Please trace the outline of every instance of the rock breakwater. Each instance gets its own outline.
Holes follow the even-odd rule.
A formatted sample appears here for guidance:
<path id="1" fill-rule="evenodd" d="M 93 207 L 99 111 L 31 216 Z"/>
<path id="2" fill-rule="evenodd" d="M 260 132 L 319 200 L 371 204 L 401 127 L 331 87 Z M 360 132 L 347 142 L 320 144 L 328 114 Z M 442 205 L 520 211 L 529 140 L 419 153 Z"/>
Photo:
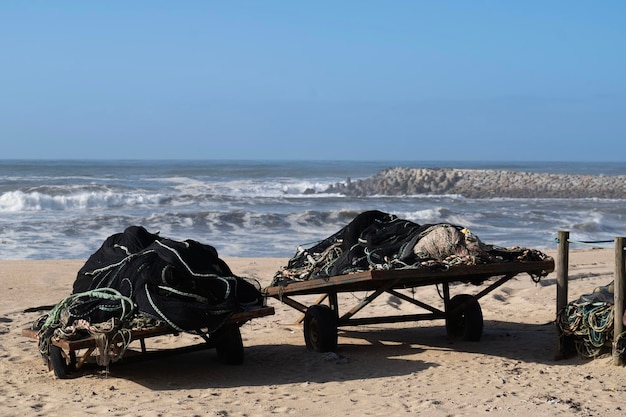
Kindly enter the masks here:
<path id="1" fill-rule="evenodd" d="M 338 183 L 329 187 L 325 192 L 354 196 L 386 195 L 390 196 L 409 195 L 459 195 L 469 198 L 492 198 L 496 197 L 519 198 L 593 198 L 626 199 L 626 178 L 622 176 L 599 176 L 535 173 L 510 171 L 458 169 L 446 168 L 436 169 L 396 167 L 384 170 L 369 178 L 352 181 L 348 178 L 345 183 Z"/>

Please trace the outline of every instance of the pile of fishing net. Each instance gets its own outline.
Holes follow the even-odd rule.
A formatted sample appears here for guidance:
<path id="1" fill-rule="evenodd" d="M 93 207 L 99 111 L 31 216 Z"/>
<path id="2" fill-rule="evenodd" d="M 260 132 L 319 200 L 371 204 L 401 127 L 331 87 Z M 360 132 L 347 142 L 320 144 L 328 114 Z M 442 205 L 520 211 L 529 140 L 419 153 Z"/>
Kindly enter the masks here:
<path id="1" fill-rule="evenodd" d="M 143 327 L 166 326 L 176 330 L 194 333 L 205 337 L 217 331 L 232 314 L 264 304 L 264 299 L 260 291 L 260 284 L 255 280 L 234 275 L 226 263 L 220 258 L 214 247 L 191 240 L 179 241 L 171 240 L 149 232 L 141 226 L 130 226 L 123 232 L 109 236 L 102 245 L 87 261 L 79 271 L 73 286 L 73 293 L 61 301 L 48 313 L 38 319 L 33 328 L 38 331 L 41 353 L 48 354 L 51 337 L 77 339 L 92 336 L 102 340 L 105 346 L 115 339 L 121 342 L 121 348 L 115 359 L 122 354 L 129 342 L 130 330 Z M 101 356 L 110 353 L 102 348 Z"/>
<path id="2" fill-rule="evenodd" d="M 624 352 L 626 345 L 626 339 L 623 334 L 617 336 L 614 341 L 614 282 L 607 285 L 598 287 L 590 294 L 583 295 L 566 305 L 559 313 L 557 317 L 557 323 L 563 335 L 571 341 L 579 355 L 586 358 L 593 358 L 599 355 L 614 342 L 618 351 Z"/>
<path id="3" fill-rule="evenodd" d="M 549 257 L 537 250 L 522 247 L 500 248 L 485 244 L 465 227 L 444 223 L 421 225 L 385 212 L 374 210 L 360 213 L 347 225 L 329 237 L 309 248 L 299 247 L 295 255 L 289 260 L 288 264 L 275 274 L 272 285 L 277 285 L 294 280 L 306 280 L 341 275 L 359 271 L 416 268 L 447 268 L 454 265 L 474 265 L 488 263 L 520 261 L 540 261 Z"/>

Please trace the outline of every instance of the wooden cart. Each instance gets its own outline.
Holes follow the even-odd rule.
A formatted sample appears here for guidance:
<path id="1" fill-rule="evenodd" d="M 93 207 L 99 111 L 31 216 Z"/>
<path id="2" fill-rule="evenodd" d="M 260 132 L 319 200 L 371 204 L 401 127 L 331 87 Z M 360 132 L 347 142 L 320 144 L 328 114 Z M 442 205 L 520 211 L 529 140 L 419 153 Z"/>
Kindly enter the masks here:
<path id="1" fill-rule="evenodd" d="M 303 313 L 305 343 L 308 349 L 322 352 L 333 351 L 337 348 L 337 327 L 442 319 L 446 321 L 446 329 L 449 336 L 476 341 L 481 338 L 483 327 L 483 316 L 478 300 L 519 274 L 526 273 L 536 276 L 544 276 L 554 270 L 554 260 L 548 257 L 544 260 L 495 263 L 468 266 L 464 265 L 451 266 L 446 269 L 435 270 L 424 268 L 393 270 L 375 270 L 304 281 L 291 281 L 285 284 L 263 288 L 264 295 L 277 299 Z M 404 315 L 394 315 L 378 317 L 352 317 L 383 293 L 387 293 L 423 309 L 424 313 Z M 398 291 L 402 289 L 419 287 L 429 285 L 441 286 L 441 296 L 444 308 L 432 306 Z M 461 294 L 450 296 L 450 287 L 452 283 L 459 282 L 485 283 L 495 277 L 500 277 L 485 288 L 473 295 Z M 338 293 L 365 291 L 372 292 L 347 312 L 339 314 Z M 294 297 L 321 293 L 321 297 L 309 306 L 297 301 Z M 328 305 L 322 303 L 328 299 Z"/>
<path id="2" fill-rule="evenodd" d="M 210 336 L 199 334 L 204 341 L 196 345 L 164 350 L 147 351 L 145 340 L 157 336 L 176 335 L 180 332 L 166 325 L 130 330 L 130 340 L 139 342 L 142 356 L 179 352 L 187 352 L 215 348 L 220 361 L 229 364 L 241 364 L 244 358 L 243 345 L 240 330 L 240 326 L 252 319 L 275 314 L 275 309 L 265 306 L 233 314 L 219 330 Z M 65 339 L 53 337 L 49 349 L 49 353 L 45 360 L 58 378 L 67 378 L 70 373 L 80 368 L 91 360 L 98 349 L 96 337 L 90 336 L 85 338 L 75 339 Z M 38 339 L 38 331 L 31 329 L 23 329 L 22 335 L 31 338 Z M 112 350 L 119 341 L 113 340 L 109 342 Z M 128 360 L 129 355 L 125 355 L 124 360 Z"/>

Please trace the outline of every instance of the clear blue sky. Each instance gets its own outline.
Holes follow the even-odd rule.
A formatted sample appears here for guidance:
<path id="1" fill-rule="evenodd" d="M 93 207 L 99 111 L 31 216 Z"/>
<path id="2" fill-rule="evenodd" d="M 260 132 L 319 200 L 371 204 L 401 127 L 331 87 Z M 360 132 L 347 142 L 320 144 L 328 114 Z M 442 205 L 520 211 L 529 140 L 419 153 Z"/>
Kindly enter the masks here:
<path id="1" fill-rule="evenodd" d="M 626 1 L 416 1 L 287 1 L 6 1 L 0 2 L 0 158 L 113 158 L 439 160 L 527 160 L 626 161 Z"/>

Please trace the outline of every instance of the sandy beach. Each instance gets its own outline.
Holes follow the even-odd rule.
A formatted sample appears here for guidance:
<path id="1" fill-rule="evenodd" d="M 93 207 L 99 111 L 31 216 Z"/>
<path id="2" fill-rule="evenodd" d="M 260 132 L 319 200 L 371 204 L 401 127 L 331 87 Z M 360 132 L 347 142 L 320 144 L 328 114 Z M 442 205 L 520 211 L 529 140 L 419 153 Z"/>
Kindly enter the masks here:
<path id="1" fill-rule="evenodd" d="M 80 416 L 89 415 L 130 416 L 262 416 L 279 415 L 336 417 L 349 415 L 400 416 L 609 416 L 623 415 L 626 409 L 626 369 L 613 365 L 610 353 L 593 360 L 574 357 L 555 362 L 555 272 L 535 284 L 528 275 L 521 274 L 480 300 L 486 325 L 480 342 L 454 341 L 447 337 L 443 320 L 340 328 L 337 355 L 308 352 L 300 325 L 294 325 L 299 312 L 271 298 L 267 304 L 276 308 L 275 315 L 252 320 L 241 328 L 245 349 L 244 365 L 231 366 L 218 363 L 214 350 L 168 356 L 155 360 L 113 364 L 107 373 L 97 368 L 88 368 L 69 379 L 57 379 L 39 357 L 36 341 L 22 336 L 21 331 L 39 316 L 39 312 L 23 312 L 27 308 L 55 304 L 70 294 L 73 281 L 84 260 L 61 261 L 0 261 L 0 281 L 4 285 L 0 310 L 0 371 L 4 379 L 0 389 L 0 416 Z M 613 281 L 614 249 L 573 249 L 570 254 L 569 300 Z M 264 287 L 269 284 L 275 271 L 288 260 L 279 258 L 225 258 L 235 274 L 258 279 Z M 407 303 L 385 294 L 360 314 L 395 314 L 416 309 Z M 180 346 L 195 342 L 196 337 L 186 334 L 147 340 L 149 349 Z M 417 288 L 415 297 L 435 303 L 439 297 L 434 287 Z M 352 305 L 366 293 L 352 293 L 340 302 Z M 460 285 L 452 291 L 476 293 L 477 287 Z"/>

